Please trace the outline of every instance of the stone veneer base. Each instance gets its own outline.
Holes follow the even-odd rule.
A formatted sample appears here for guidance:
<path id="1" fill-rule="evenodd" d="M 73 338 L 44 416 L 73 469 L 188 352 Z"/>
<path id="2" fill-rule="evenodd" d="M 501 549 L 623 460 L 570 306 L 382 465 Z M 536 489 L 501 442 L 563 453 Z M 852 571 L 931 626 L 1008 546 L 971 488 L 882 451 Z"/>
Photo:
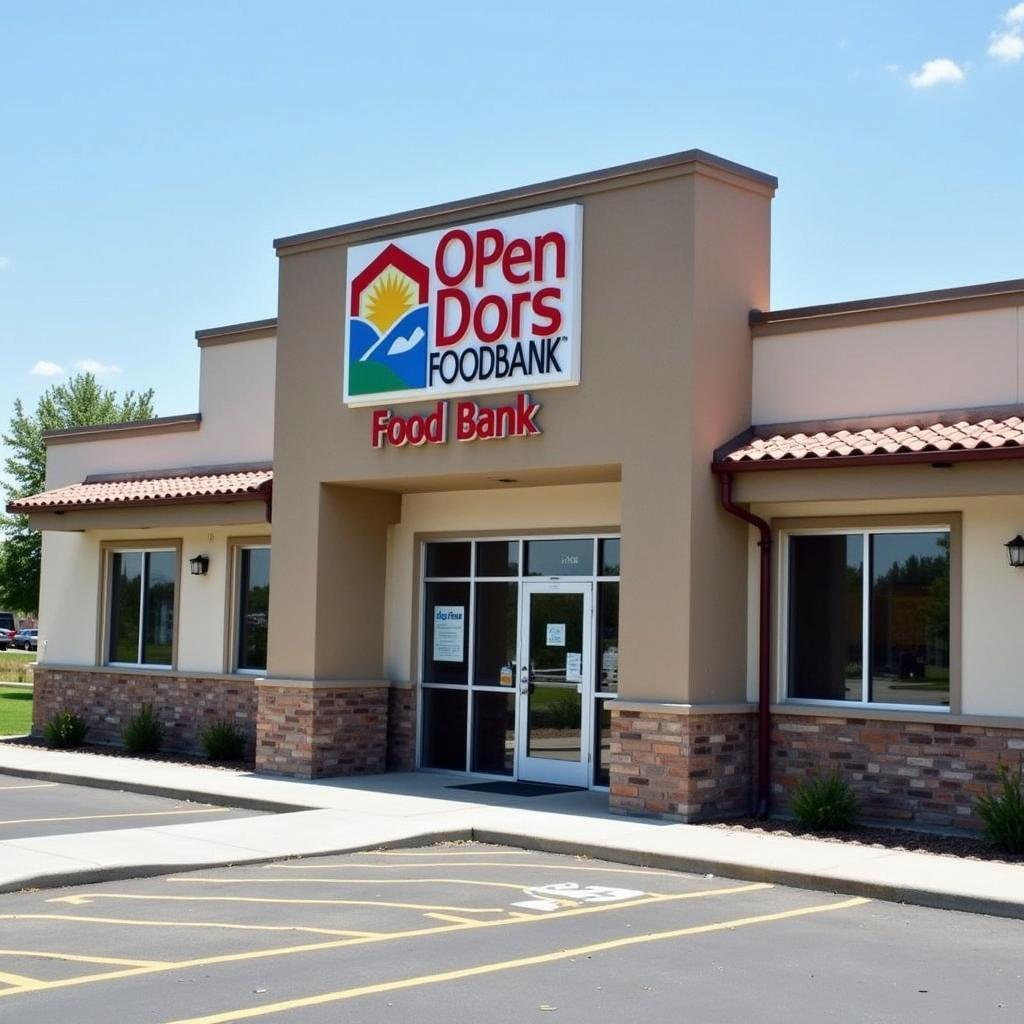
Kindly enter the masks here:
<path id="1" fill-rule="evenodd" d="M 386 684 L 362 687 L 326 687 L 276 686 L 262 682 L 259 687 L 256 753 L 256 770 L 300 778 L 316 778 L 380 773 L 387 769 L 389 702 L 390 688 Z"/>
<path id="2" fill-rule="evenodd" d="M 826 717 L 772 714 L 774 808 L 785 813 L 794 787 L 805 778 L 835 769 L 849 782 L 860 800 L 863 817 L 888 821 L 895 825 L 979 829 L 983 826 L 976 813 L 976 800 L 997 782 L 997 766 L 1001 762 L 1015 768 L 1024 754 L 1024 728 L 933 722 L 886 720 L 840 715 Z"/>
<path id="3" fill-rule="evenodd" d="M 33 734 L 41 737 L 46 721 L 57 711 L 69 710 L 81 716 L 89 725 L 88 741 L 103 744 L 122 745 L 122 728 L 144 704 L 151 704 L 165 731 L 164 750 L 191 754 L 202 753 L 200 735 L 205 726 L 218 721 L 231 721 L 247 738 L 247 755 L 251 760 L 255 748 L 256 726 L 256 688 L 254 679 L 246 677 L 192 677 L 187 674 L 65 669 L 51 669 L 36 665 L 33 671 Z"/>
<path id="4" fill-rule="evenodd" d="M 617 708 L 612 703 L 610 754 L 610 807 L 612 811 L 656 816 L 688 822 L 749 812 L 751 796 L 752 735 L 755 718 L 751 713 L 676 713 L 661 706 L 652 711 Z"/>

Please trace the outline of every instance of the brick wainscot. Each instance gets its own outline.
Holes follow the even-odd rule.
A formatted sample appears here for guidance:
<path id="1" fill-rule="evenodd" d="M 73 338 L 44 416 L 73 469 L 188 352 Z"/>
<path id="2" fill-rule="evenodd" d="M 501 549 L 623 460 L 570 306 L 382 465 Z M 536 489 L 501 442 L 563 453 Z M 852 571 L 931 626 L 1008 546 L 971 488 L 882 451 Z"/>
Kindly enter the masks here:
<path id="1" fill-rule="evenodd" d="M 249 757 L 253 757 L 256 733 L 256 691 L 254 679 L 242 676 L 194 675 L 172 672 L 138 672 L 131 670 L 75 668 L 52 668 L 36 666 L 33 673 L 33 735 L 41 737 L 46 721 L 56 712 L 70 710 L 83 718 L 89 725 L 88 742 L 121 746 L 123 726 L 146 704 L 150 704 L 165 729 L 164 750 L 186 753 L 201 753 L 200 735 L 205 727 L 217 721 L 229 721 L 247 736 Z"/>
<path id="2" fill-rule="evenodd" d="M 386 771 L 387 757 L 390 687 L 388 683 L 322 684 L 259 682 L 256 770 L 302 778 L 313 778 L 380 773 Z"/>
<path id="3" fill-rule="evenodd" d="M 772 718 L 773 803 L 776 811 L 786 813 L 794 787 L 803 779 L 837 769 L 857 793 L 864 818 L 886 820 L 894 825 L 978 829 L 983 825 L 976 815 L 976 799 L 996 783 L 999 762 L 1015 769 L 1024 753 L 1024 724 L 1005 726 L 993 723 L 993 719 L 958 716 L 905 719 L 801 714 L 778 712 Z"/>
<path id="4" fill-rule="evenodd" d="M 617 703 L 612 704 L 610 759 L 610 806 L 613 811 L 656 816 L 689 822 L 715 817 L 746 814 L 750 810 L 755 719 L 750 707 L 702 709 L 691 705 Z"/>

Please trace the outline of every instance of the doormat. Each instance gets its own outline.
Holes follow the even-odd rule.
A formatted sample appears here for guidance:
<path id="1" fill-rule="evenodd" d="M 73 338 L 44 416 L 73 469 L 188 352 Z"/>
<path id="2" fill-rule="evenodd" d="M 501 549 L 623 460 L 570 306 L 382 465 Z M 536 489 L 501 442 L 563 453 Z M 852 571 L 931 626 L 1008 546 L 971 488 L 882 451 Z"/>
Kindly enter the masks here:
<path id="1" fill-rule="evenodd" d="M 537 797 L 570 792 L 582 791 L 581 787 L 506 781 L 496 781 L 483 783 L 452 785 L 445 788 L 524 797 Z"/>

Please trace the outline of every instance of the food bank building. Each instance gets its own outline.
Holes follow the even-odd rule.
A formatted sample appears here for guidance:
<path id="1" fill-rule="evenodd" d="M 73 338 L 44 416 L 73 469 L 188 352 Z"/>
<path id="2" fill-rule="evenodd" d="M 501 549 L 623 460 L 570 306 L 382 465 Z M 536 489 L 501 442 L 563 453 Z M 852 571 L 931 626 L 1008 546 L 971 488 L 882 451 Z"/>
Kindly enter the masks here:
<path id="1" fill-rule="evenodd" d="M 44 533 L 35 730 L 56 710 L 69 707 L 90 721 L 92 739 L 118 743 L 123 722 L 144 703 L 153 704 L 175 748 L 194 751 L 208 723 L 228 720 L 245 734 L 257 770 L 306 777 L 417 769 L 606 790 L 613 809 L 690 820 L 785 804 L 797 780 L 833 765 L 854 784 L 869 816 L 922 824 L 976 826 L 973 799 L 1024 746 L 1024 707 L 1011 614 L 1024 581 L 1006 544 L 1024 529 L 1023 281 L 793 310 L 769 311 L 771 177 L 697 150 L 491 195 L 280 239 L 277 318 L 202 331 L 199 413 L 49 435 L 47 492 L 11 504 Z"/>

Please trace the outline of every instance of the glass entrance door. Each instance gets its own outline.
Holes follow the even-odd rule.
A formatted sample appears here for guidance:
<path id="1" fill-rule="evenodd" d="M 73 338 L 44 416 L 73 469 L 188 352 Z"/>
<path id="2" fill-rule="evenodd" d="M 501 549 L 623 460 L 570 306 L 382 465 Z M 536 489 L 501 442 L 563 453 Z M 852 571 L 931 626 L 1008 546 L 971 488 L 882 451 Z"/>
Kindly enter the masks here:
<path id="1" fill-rule="evenodd" d="M 593 584 L 588 582 L 523 582 L 519 663 L 519 688 L 517 742 L 519 780 L 587 787 L 590 781 L 591 727 L 593 697 L 592 638 Z"/>

